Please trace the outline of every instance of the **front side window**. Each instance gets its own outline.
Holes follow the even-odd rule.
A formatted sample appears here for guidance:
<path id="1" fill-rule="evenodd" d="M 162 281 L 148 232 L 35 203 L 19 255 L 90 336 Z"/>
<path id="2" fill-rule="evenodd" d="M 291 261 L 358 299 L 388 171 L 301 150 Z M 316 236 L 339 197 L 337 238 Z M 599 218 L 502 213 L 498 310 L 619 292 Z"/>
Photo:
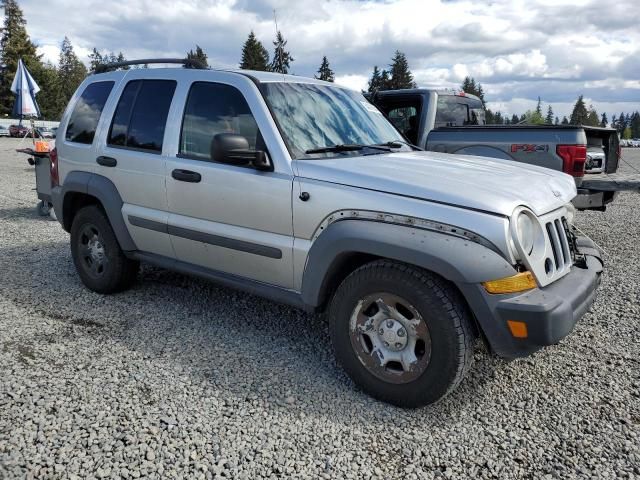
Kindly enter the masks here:
<path id="1" fill-rule="evenodd" d="M 439 95 L 437 105 L 435 127 L 475 125 L 485 125 L 485 114 L 481 101 L 470 97 L 463 97 L 455 95 Z"/>
<path id="2" fill-rule="evenodd" d="M 233 86 L 209 82 L 196 82 L 191 87 L 186 104 L 181 133 L 180 154 L 187 157 L 203 160 L 211 160 L 211 147 L 213 138 L 219 133 L 231 133 L 243 136 L 247 139 L 250 149 L 254 151 L 261 141 L 257 124 L 245 99 L 241 92 Z"/>
<path id="3" fill-rule="evenodd" d="M 391 142 L 404 142 L 403 138 L 378 109 L 364 98 L 360 93 L 339 87 L 314 84 L 274 82 L 262 84 L 264 95 L 271 108 L 294 158 L 316 158 L 320 155 L 336 156 L 335 153 L 324 154 L 304 153 L 310 150 L 344 144 L 370 145 Z M 361 154 L 357 151 L 340 153 L 340 155 Z"/>
<path id="4" fill-rule="evenodd" d="M 100 117 L 107 100 L 114 85 L 114 81 L 104 81 L 89 84 L 84 91 L 76 103 L 67 126 L 65 136 L 65 140 L 72 142 L 86 144 L 92 144 Z"/>
<path id="5" fill-rule="evenodd" d="M 169 110 L 176 86 L 176 82 L 172 80 L 133 80 L 127 84 L 121 96 L 113 118 L 108 140 L 108 145 L 146 151 L 153 153 L 161 153 L 164 134 Z"/>

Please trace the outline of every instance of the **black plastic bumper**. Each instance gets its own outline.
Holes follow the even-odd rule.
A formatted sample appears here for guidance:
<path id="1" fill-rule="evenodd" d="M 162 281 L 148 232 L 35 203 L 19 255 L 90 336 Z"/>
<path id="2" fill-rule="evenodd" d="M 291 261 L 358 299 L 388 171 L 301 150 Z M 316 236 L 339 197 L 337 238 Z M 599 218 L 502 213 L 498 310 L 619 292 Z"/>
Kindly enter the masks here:
<path id="1" fill-rule="evenodd" d="M 595 299 L 603 266 L 600 256 L 593 243 L 587 237 L 579 237 L 578 248 L 585 260 L 583 267 L 573 265 L 570 273 L 546 287 L 514 295 L 492 295 L 487 293 L 482 286 L 468 287 L 463 291 L 491 348 L 497 355 L 507 358 L 514 358 L 526 356 L 546 346 L 557 343 L 571 332 L 578 321 L 589 309 Z M 526 323 L 528 334 L 526 338 L 515 338 L 508 328 L 507 319 Z"/>

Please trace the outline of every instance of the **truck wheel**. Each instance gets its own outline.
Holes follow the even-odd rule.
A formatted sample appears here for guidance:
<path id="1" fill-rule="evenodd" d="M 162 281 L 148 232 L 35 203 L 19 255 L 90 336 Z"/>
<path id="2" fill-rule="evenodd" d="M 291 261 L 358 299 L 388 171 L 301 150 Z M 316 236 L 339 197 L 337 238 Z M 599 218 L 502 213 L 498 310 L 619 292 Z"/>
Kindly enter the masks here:
<path id="1" fill-rule="evenodd" d="M 106 294 L 118 292 L 129 288 L 135 280 L 140 263 L 129 259 L 124 256 L 109 222 L 102 209 L 95 205 L 90 205 L 79 210 L 74 218 L 71 229 L 71 253 L 77 271 L 84 285 L 96 292 Z"/>
<path id="2" fill-rule="evenodd" d="M 473 342 L 475 338 L 466 304 L 457 290 L 445 280 L 430 272 L 394 261 L 380 260 L 362 266 L 349 275 L 338 288 L 329 305 L 329 327 L 337 359 L 354 382 L 373 397 L 403 407 L 418 407 L 436 402 L 455 388 L 463 378 L 472 361 Z"/>

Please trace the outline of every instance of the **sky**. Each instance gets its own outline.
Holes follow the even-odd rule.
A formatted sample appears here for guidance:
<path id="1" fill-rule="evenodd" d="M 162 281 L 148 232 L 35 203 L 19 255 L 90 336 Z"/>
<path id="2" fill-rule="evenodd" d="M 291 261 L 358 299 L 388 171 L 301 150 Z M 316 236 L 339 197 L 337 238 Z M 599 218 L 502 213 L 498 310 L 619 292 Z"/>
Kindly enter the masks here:
<path id="1" fill-rule="evenodd" d="M 470 75 L 482 83 L 489 107 L 508 115 L 534 108 L 540 95 L 545 110 L 550 103 L 558 116 L 569 115 L 578 95 L 583 94 L 587 103 L 608 115 L 640 110 L 640 9 L 637 0 L 608 1 L 596 0 L 311 0 L 47 0 L 47 8 L 43 8 L 42 0 L 19 0 L 27 21 L 27 30 L 46 59 L 56 62 L 60 44 L 66 34 L 84 62 L 93 46 L 103 51 L 122 51 L 128 59 L 183 56 L 198 43 L 205 51 L 213 68 L 234 68 L 238 66 L 242 45 L 251 29 L 272 54 L 275 34 L 274 9 L 278 26 L 288 41 L 288 48 L 294 58 L 290 73 L 305 76 L 314 76 L 325 54 L 336 75 L 336 83 L 358 89 L 365 88 L 373 66 L 387 67 L 396 49 L 405 53 L 418 86 L 429 88 L 457 88 L 465 76 Z"/>

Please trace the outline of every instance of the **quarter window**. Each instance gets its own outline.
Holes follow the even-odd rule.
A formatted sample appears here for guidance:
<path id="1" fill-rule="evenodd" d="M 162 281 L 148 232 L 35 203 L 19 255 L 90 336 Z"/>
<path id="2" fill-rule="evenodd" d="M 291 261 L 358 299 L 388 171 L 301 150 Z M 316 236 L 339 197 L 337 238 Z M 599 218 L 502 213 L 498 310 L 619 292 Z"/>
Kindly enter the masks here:
<path id="1" fill-rule="evenodd" d="M 191 87 L 186 104 L 181 133 L 180 148 L 180 154 L 187 157 L 204 160 L 211 160 L 211 144 L 214 136 L 220 133 L 232 133 L 244 136 L 247 140 L 252 150 L 262 143 L 257 124 L 245 99 L 239 90 L 229 85 L 207 82 L 195 82 Z"/>
<path id="2" fill-rule="evenodd" d="M 76 103 L 67 126 L 65 137 L 67 141 L 85 144 L 92 144 L 100 117 L 105 104 L 114 85 L 113 81 L 106 81 L 92 83 L 88 85 Z"/>
<path id="3" fill-rule="evenodd" d="M 108 140 L 108 145 L 158 153 L 162 151 L 163 138 L 170 106 L 176 86 L 176 82 L 172 80 L 133 80 L 127 84 L 121 96 L 113 118 Z"/>

